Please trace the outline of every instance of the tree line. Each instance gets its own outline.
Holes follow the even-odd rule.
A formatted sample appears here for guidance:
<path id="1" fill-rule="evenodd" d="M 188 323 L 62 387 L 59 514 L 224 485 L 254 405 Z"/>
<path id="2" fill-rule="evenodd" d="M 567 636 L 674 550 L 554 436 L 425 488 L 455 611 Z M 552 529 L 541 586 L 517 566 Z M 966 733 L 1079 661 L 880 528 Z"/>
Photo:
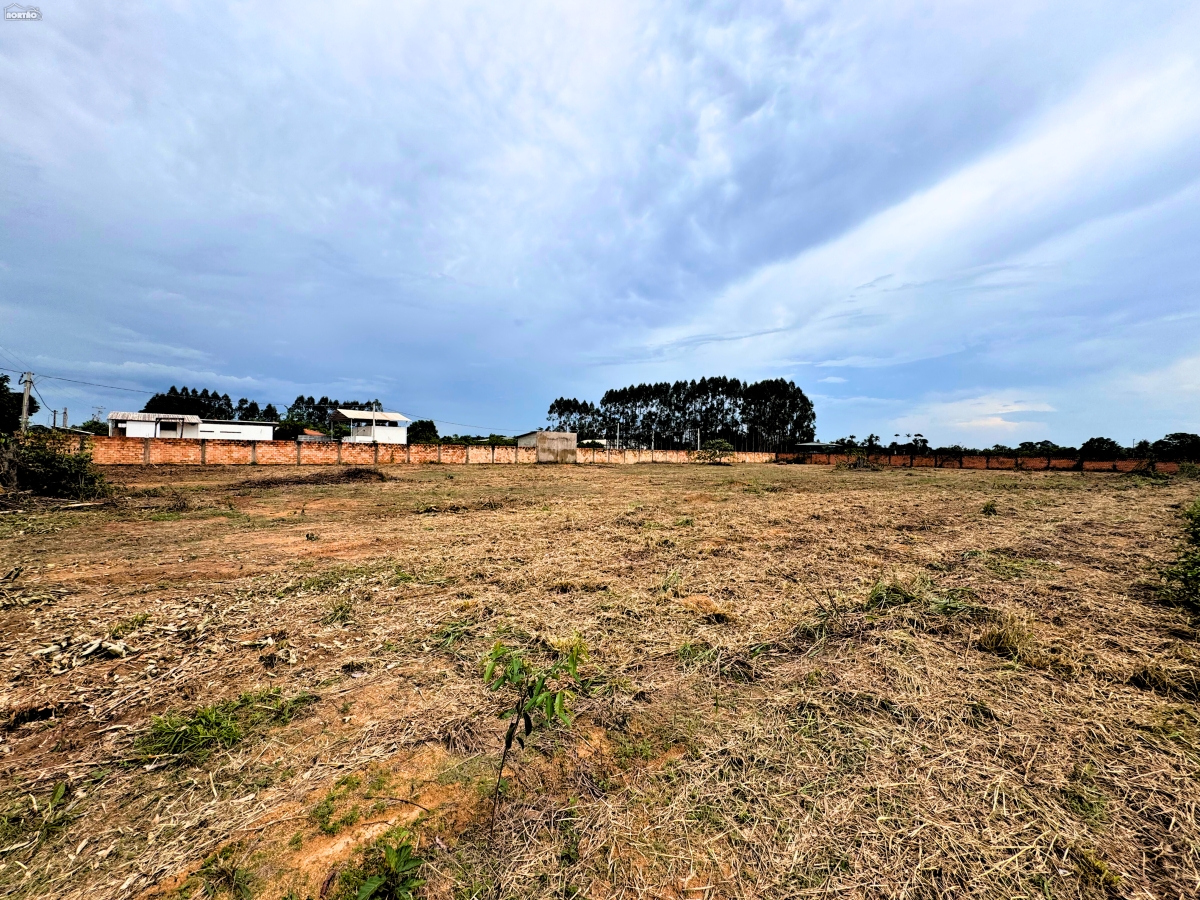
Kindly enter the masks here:
<path id="1" fill-rule="evenodd" d="M 181 389 L 172 385 L 168 391 L 154 394 L 146 403 L 141 411 L 147 413 L 193 415 L 206 419 L 229 421 L 276 421 L 280 418 L 277 409 L 271 402 L 261 408 L 257 401 L 240 398 L 235 405 L 228 393 L 222 394 L 216 391 L 190 389 L 185 385 Z"/>
<path id="2" fill-rule="evenodd" d="M 1051 441 L 1022 442 L 1015 446 L 995 444 L 987 448 L 974 448 L 956 444 L 935 447 L 921 434 L 906 434 L 903 442 L 894 440 L 885 446 L 878 435 L 872 434 L 861 440 L 852 434 L 831 443 L 847 452 L 864 451 L 869 454 L 918 455 L 978 455 L 1071 458 L 1093 461 L 1114 461 L 1126 459 L 1150 459 L 1164 461 L 1200 461 L 1200 434 L 1178 432 L 1169 434 L 1156 441 L 1142 440 L 1127 447 L 1108 437 L 1092 437 L 1078 447 L 1059 445 Z"/>
<path id="3" fill-rule="evenodd" d="M 581 443 L 603 439 L 620 446 L 633 448 L 696 449 L 711 441 L 726 441 L 738 450 L 788 451 L 801 442 L 813 440 L 816 416 L 811 401 L 794 382 L 780 378 L 750 383 L 721 376 L 695 380 L 633 385 L 606 391 L 598 404 L 562 396 L 549 405 L 548 420 L 551 429 L 576 432 Z"/>

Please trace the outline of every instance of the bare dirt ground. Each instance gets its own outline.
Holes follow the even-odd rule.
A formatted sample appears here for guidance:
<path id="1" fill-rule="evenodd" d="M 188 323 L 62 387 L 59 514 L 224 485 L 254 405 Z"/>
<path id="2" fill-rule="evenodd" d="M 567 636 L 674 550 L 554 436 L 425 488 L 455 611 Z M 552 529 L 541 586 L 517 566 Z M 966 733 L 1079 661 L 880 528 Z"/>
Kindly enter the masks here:
<path id="1" fill-rule="evenodd" d="M 1179 537 L 1178 507 L 1195 499 L 1197 482 L 1105 475 L 931 471 L 838 471 L 811 466 L 389 468 L 383 481 L 326 470 L 111 469 L 126 498 L 113 505 L 0 514 L 0 739 L 0 895 L 15 897 L 352 897 L 373 841 L 407 834 L 425 863 L 423 897 L 476 897 L 1195 897 L 1200 889 L 1200 664 L 1193 621 L 1157 600 L 1154 586 Z M 489 824 L 507 698 L 483 685 L 481 661 L 498 638 L 536 662 L 552 659 L 578 635 L 588 646 L 570 726 L 543 727 L 510 756 L 495 830 Z M 200 753 L 148 744 L 153 722 L 205 723 L 205 708 L 232 716 L 237 730 Z"/>

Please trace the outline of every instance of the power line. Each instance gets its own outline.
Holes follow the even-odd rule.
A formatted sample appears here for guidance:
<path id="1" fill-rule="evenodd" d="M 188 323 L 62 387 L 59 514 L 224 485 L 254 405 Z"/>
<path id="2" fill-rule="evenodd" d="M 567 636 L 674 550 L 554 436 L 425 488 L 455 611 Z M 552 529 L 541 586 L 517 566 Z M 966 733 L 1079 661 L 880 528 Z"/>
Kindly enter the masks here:
<path id="1" fill-rule="evenodd" d="M 36 383 L 31 382 L 31 385 L 35 394 L 41 402 L 43 409 L 43 411 L 51 409 L 50 405 L 47 403 L 40 393 L 37 388 Z"/>
<path id="2" fill-rule="evenodd" d="M 42 374 L 38 374 L 37 377 L 43 379 L 50 379 L 84 385 L 93 386 L 109 389 L 153 395 L 157 392 L 140 389 L 133 389 L 84 381 L 57 376 Z M 15 372 L 25 371 L 0 366 L 0 370 Z"/>
<path id="3" fill-rule="evenodd" d="M 0 352 L 3 352 L 11 360 L 24 367 L 23 371 L 28 370 L 30 367 L 20 358 L 14 353 L 1 346 L 0 347 Z"/>
<path id="4" fill-rule="evenodd" d="M 115 390 L 153 395 L 158 392 L 141 389 L 133 389 L 71 379 L 59 376 L 47 375 L 42 375 L 41 377 L 78 384 L 98 387 Z"/>
<path id="5" fill-rule="evenodd" d="M 482 431 L 486 431 L 499 434 L 507 431 L 510 429 L 474 425 L 466 423 L 459 423 L 448 420 L 444 420 L 431 417 L 423 417 L 416 413 L 413 414 L 418 418 L 426 418 L 437 423 L 454 425 L 464 428 L 476 429 Z"/>

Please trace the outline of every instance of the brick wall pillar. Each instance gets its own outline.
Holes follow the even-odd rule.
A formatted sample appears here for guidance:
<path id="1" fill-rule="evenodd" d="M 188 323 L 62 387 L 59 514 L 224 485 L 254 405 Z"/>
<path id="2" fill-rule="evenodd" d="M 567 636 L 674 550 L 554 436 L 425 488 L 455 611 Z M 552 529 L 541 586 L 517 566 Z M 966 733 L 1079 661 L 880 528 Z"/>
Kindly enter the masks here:
<path id="1" fill-rule="evenodd" d="M 296 441 L 296 465 L 301 465 L 301 442 L 298 438 Z"/>
<path id="2" fill-rule="evenodd" d="M 202 439 L 200 442 L 200 452 L 201 464 L 204 465 L 206 464 L 207 447 L 207 440 Z"/>
<path id="3" fill-rule="evenodd" d="M 143 438 L 143 464 L 150 464 L 151 458 L 151 438 Z"/>
<path id="4" fill-rule="evenodd" d="M 251 446 L 250 461 L 251 465 L 257 465 L 257 446 L 258 442 L 255 440 L 250 442 Z"/>
<path id="5" fill-rule="evenodd" d="M 373 461 L 376 466 L 379 462 L 379 445 L 376 441 L 373 445 Z M 341 447 L 340 442 L 338 445 L 339 451 Z"/>

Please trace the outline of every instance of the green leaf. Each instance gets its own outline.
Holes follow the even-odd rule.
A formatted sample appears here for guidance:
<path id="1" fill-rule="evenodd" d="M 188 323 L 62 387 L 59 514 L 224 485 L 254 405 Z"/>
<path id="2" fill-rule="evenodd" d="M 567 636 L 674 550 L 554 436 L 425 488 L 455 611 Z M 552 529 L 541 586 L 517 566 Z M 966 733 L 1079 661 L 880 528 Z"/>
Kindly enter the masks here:
<path id="1" fill-rule="evenodd" d="M 411 857 L 397 868 L 397 874 L 403 874 L 407 872 L 415 870 L 425 863 L 423 858 Z"/>
<path id="2" fill-rule="evenodd" d="M 368 900 L 375 895 L 376 891 L 386 883 L 386 876 L 382 875 L 374 875 L 367 879 L 360 888 L 356 900 Z"/>

